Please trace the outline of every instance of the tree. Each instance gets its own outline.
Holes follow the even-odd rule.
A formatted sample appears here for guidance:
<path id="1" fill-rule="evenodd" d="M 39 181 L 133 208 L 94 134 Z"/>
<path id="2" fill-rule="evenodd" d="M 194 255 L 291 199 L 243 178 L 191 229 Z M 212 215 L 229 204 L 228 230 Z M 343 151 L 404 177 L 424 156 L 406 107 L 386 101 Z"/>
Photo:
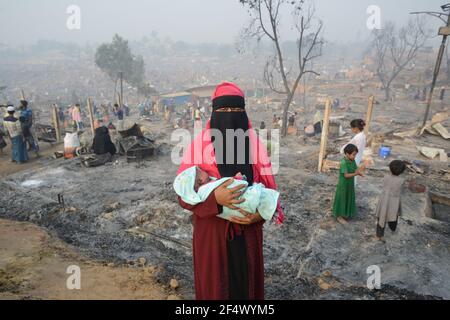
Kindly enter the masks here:
<path id="1" fill-rule="evenodd" d="M 314 17 L 314 10 L 312 6 L 307 6 L 305 0 L 239 0 L 247 8 L 251 19 L 248 26 L 245 27 L 242 32 L 242 39 L 245 41 L 252 38 L 258 41 L 265 39 L 269 40 L 273 46 L 274 52 L 273 56 L 267 60 L 264 71 L 264 79 L 267 85 L 275 92 L 285 96 L 283 107 L 283 117 L 282 136 L 286 136 L 287 132 L 287 124 L 289 108 L 293 100 L 300 81 L 304 75 L 310 73 L 318 75 L 312 68 L 311 62 L 322 54 L 322 47 L 324 42 L 321 36 L 322 26 L 322 22 Z M 296 43 L 297 49 L 295 60 L 288 59 L 282 46 L 280 30 L 281 13 L 284 9 L 292 11 L 293 23 L 292 28 L 296 30 Z"/>
<path id="2" fill-rule="evenodd" d="M 375 72 L 381 83 L 381 87 L 384 91 L 386 101 L 390 99 L 391 95 L 391 87 L 393 82 L 403 70 L 413 70 L 412 62 L 415 60 L 420 49 L 425 45 L 428 36 L 425 34 L 423 20 L 418 19 L 410 19 L 406 26 L 399 29 L 398 30 L 394 22 L 387 22 L 384 28 L 379 30 L 375 29 L 372 34 L 372 39 L 370 49 L 374 52 Z"/>
<path id="3" fill-rule="evenodd" d="M 127 41 L 116 34 L 114 37 L 112 42 L 100 45 L 97 50 L 95 56 L 95 62 L 98 67 L 109 76 L 116 85 L 119 78 L 119 72 L 123 72 L 123 80 L 139 90 L 145 87 L 145 64 L 142 56 L 135 56 L 132 54 Z"/>

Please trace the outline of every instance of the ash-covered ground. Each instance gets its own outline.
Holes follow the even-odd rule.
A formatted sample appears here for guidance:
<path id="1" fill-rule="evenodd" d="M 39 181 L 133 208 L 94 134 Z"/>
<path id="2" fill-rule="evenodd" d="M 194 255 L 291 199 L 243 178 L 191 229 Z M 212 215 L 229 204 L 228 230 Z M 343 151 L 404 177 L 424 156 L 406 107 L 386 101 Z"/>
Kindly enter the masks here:
<path id="1" fill-rule="evenodd" d="M 286 212 L 286 222 L 280 227 L 266 222 L 264 245 L 266 280 L 266 299 L 450 299 L 450 223 L 425 217 L 424 213 L 429 194 L 406 192 L 403 202 L 403 213 L 397 233 L 386 230 L 386 243 L 374 240 L 375 224 L 374 210 L 388 160 L 377 160 L 375 165 L 359 183 L 357 194 L 358 216 L 347 225 L 336 224 L 330 216 L 331 204 L 338 176 L 336 171 L 320 174 L 316 173 L 319 139 L 315 138 L 305 141 L 297 137 L 289 137 L 282 141 L 280 151 L 280 171 L 277 178 Z M 43 168 L 20 172 L 10 176 L 0 182 L 0 217 L 32 222 L 44 227 L 92 259 L 118 263 L 133 263 L 143 256 L 148 263 L 159 267 L 159 280 L 163 283 L 174 277 L 179 280 L 181 293 L 186 298 L 193 298 L 193 281 L 190 213 L 179 207 L 172 185 L 178 167 L 172 163 L 168 147 L 165 153 L 141 163 L 127 163 L 124 158 L 119 158 L 113 163 L 97 168 L 84 168 L 78 159 L 68 160 L 52 160 Z M 438 174 L 439 170 L 431 166 L 430 174 L 420 178 L 434 191 L 446 194 L 450 193 L 448 181 Z M 379 265 L 381 272 L 381 291 L 367 289 L 368 266 Z M 58 201 L 58 193 L 64 196 L 64 208 Z"/>

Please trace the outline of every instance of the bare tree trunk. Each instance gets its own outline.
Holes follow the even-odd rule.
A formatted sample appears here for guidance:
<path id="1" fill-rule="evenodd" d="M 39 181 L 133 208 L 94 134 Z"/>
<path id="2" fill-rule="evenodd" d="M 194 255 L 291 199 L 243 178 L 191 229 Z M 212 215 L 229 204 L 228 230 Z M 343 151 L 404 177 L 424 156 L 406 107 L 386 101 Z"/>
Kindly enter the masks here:
<path id="1" fill-rule="evenodd" d="M 286 137 L 287 136 L 287 132 L 288 114 L 289 108 L 292 102 L 294 96 L 294 92 L 296 91 L 294 91 L 288 95 L 283 107 L 282 133 L 282 137 Z"/>
<path id="2" fill-rule="evenodd" d="M 117 87 L 118 78 L 116 77 L 114 81 L 113 79 L 114 83 L 114 96 L 113 101 L 117 100 L 116 99 Z"/>
<path id="3" fill-rule="evenodd" d="M 390 91 L 390 87 L 386 87 L 384 88 L 385 96 L 385 101 L 389 101 L 390 99 L 391 94 L 390 93 L 391 89 Z"/>
<path id="4" fill-rule="evenodd" d="M 276 55 L 268 61 L 264 73 L 265 81 L 272 91 L 273 91 L 286 97 L 283 105 L 282 128 L 282 137 L 287 136 L 288 116 L 288 112 L 298 86 L 300 81 L 305 74 L 310 73 L 318 74 L 312 68 L 312 61 L 320 56 L 322 52 L 323 39 L 321 38 L 322 22 L 318 21 L 317 26 L 313 22 L 314 10 L 311 8 L 307 9 L 303 8 L 304 0 L 291 1 L 279 0 L 240 0 L 241 3 L 248 7 L 252 13 L 252 19 L 249 27 L 245 29 L 246 36 L 251 37 L 257 37 L 259 41 L 264 35 L 273 43 Z M 290 63 L 288 59 L 283 56 L 279 26 L 280 18 L 280 8 L 285 4 L 291 5 L 294 12 L 293 28 L 295 27 L 299 33 L 297 42 L 298 46 L 298 62 L 294 64 Z M 298 73 L 294 77 L 291 72 L 293 69 L 297 72 L 297 63 L 298 63 Z M 282 86 L 277 82 L 281 77 Z M 263 18 L 268 15 L 268 20 Z"/>
<path id="5" fill-rule="evenodd" d="M 449 49 L 449 45 L 447 45 L 446 51 L 447 71 L 447 78 L 450 83 L 450 58 Z"/>
<path id="6" fill-rule="evenodd" d="M 375 49 L 375 69 L 382 86 L 382 89 L 385 93 L 385 101 L 391 100 L 392 92 L 391 85 L 398 75 L 405 70 L 413 70 L 407 66 L 416 58 L 420 48 L 424 46 L 428 37 L 423 30 L 423 26 L 419 20 L 410 20 L 407 26 L 397 29 L 394 23 L 387 21 L 384 30 L 373 30 L 373 39 L 371 47 Z"/>

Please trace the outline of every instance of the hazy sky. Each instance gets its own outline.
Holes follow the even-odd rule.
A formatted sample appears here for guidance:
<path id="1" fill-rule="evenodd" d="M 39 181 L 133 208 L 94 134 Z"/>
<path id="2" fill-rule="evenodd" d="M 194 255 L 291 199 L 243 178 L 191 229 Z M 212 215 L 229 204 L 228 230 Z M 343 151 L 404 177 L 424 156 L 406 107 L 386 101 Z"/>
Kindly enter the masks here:
<path id="1" fill-rule="evenodd" d="M 138 40 L 155 30 L 162 38 L 167 36 L 174 40 L 181 40 L 189 42 L 204 42 L 233 43 L 242 26 L 248 21 L 247 13 L 237 0 L 13 0 L 0 0 L 0 43 L 11 45 L 23 45 L 40 39 L 55 40 L 80 43 L 106 41 L 111 39 L 115 32 L 126 38 Z M 422 11 L 427 10 L 440 11 L 440 6 L 449 0 L 316 0 L 317 16 L 324 21 L 324 34 L 327 39 L 333 41 L 352 41 L 366 36 L 369 32 L 366 26 L 368 15 L 365 11 L 370 4 L 380 6 L 382 21 L 394 20 L 401 24 L 408 19 L 410 11 Z M 66 12 L 69 5 L 78 5 L 81 10 L 81 30 L 69 31 L 65 25 L 69 16 Z M 288 26 L 291 20 L 289 14 L 284 14 L 283 25 Z M 290 30 L 286 28 L 288 35 Z"/>

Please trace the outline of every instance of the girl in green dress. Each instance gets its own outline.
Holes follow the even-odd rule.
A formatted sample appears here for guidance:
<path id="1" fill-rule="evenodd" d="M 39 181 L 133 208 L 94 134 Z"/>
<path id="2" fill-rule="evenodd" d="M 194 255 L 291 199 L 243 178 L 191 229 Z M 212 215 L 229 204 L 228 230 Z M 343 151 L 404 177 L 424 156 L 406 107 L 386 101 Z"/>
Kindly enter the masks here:
<path id="1" fill-rule="evenodd" d="M 352 218 L 356 214 L 355 189 L 354 176 L 363 176 L 363 167 L 358 168 L 355 161 L 355 158 L 358 152 L 358 148 L 354 144 L 349 144 L 344 149 L 345 158 L 341 159 L 339 181 L 336 190 L 333 206 L 333 216 L 342 224 L 346 224 L 348 218 Z"/>

